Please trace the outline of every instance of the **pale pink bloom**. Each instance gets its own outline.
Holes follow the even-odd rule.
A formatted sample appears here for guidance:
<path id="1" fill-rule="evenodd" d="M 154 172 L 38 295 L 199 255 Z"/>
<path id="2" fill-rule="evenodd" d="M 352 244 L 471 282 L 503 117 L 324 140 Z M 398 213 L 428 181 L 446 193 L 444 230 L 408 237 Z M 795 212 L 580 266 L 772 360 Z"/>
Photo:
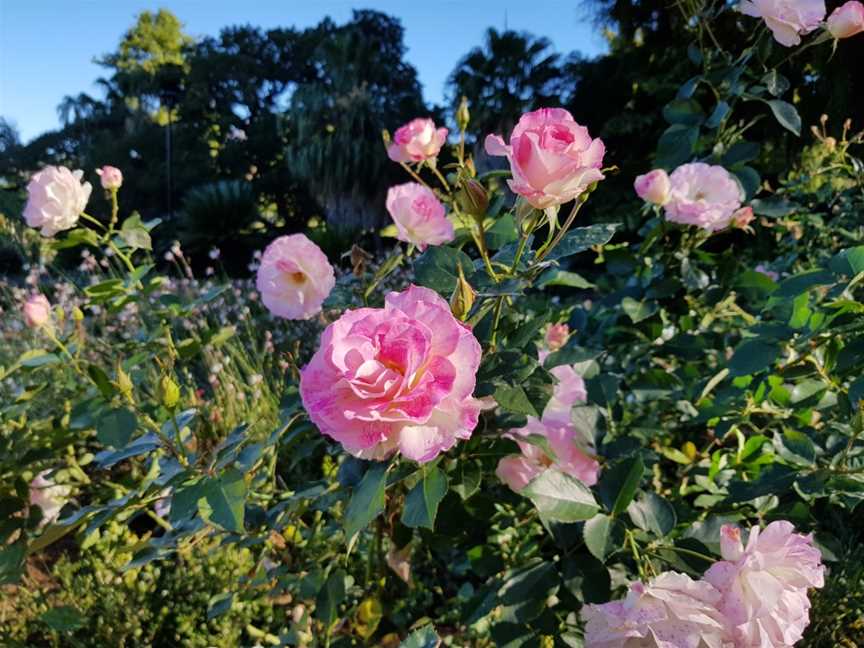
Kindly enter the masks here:
<path id="1" fill-rule="evenodd" d="M 50 320 L 51 312 L 51 307 L 47 298 L 41 294 L 32 294 L 23 305 L 22 312 L 24 320 L 27 326 L 31 328 L 39 328 L 45 325 Z"/>
<path id="2" fill-rule="evenodd" d="M 750 228 L 750 223 L 755 220 L 755 216 L 752 207 L 748 206 L 740 208 L 734 212 L 731 219 L 731 223 L 734 228 L 746 230 L 752 232 L 752 228 Z"/>
<path id="3" fill-rule="evenodd" d="M 666 203 L 669 197 L 670 189 L 670 178 L 664 169 L 655 169 L 646 174 L 637 176 L 634 183 L 634 188 L 638 196 L 645 201 L 657 205 L 662 205 Z"/>
<path id="4" fill-rule="evenodd" d="M 433 120 L 428 118 L 416 118 L 396 130 L 392 141 L 388 148 L 388 155 L 394 162 L 419 162 L 436 157 L 446 140 L 448 133 L 448 128 L 436 128 Z"/>
<path id="5" fill-rule="evenodd" d="M 590 648 L 726 648 L 732 645 L 725 640 L 723 624 L 715 609 L 721 595 L 714 587 L 703 581 L 694 581 L 687 575 L 675 572 L 664 572 L 646 584 L 635 582 L 631 584 L 627 596 L 623 599 L 599 605 L 591 604 L 583 606 L 581 614 L 585 624 L 585 647 Z"/>
<path id="6" fill-rule="evenodd" d="M 60 511 L 68 500 L 71 489 L 68 485 L 58 485 L 47 476 L 53 471 L 49 470 L 42 470 L 29 484 L 29 499 L 31 506 L 38 506 L 42 512 L 40 527 L 52 523 L 58 519 Z"/>
<path id="7" fill-rule="evenodd" d="M 495 474 L 514 491 L 520 491 L 534 478 L 549 468 L 556 469 L 577 479 L 590 486 L 596 483 L 599 473 L 599 464 L 593 455 L 591 446 L 580 430 L 573 425 L 571 415 L 573 406 L 586 401 L 587 397 L 584 381 L 572 366 L 561 365 L 549 370 L 556 379 L 552 395 L 539 419 L 528 415 L 526 427 L 510 430 L 506 436 L 516 441 L 521 451 L 521 455 L 511 455 L 500 460 Z M 541 446 L 528 439 L 533 436 L 543 440 L 551 453 L 551 457 Z M 548 355 L 548 351 L 542 350 L 539 354 L 542 363 Z"/>
<path id="8" fill-rule="evenodd" d="M 115 190 L 121 187 L 123 180 L 123 176 L 121 170 L 115 167 L 106 165 L 101 168 L 96 170 L 96 172 L 100 177 L 102 187 L 107 190 Z"/>
<path id="9" fill-rule="evenodd" d="M 833 37 L 837 39 L 841 39 L 850 37 L 864 31 L 864 4 L 856 0 L 850 0 L 834 10 L 829 16 L 827 20 L 826 27 Z"/>
<path id="10" fill-rule="evenodd" d="M 265 248 L 257 273 L 256 286 L 267 309 L 274 315 L 288 319 L 308 319 L 320 312 L 323 303 L 335 285 L 334 271 L 326 256 L 317 245 L 302 234 L 278 237 Z"/>
<path id="11" fill-rule="evenodd" d="M 72 171 L 65 167 L 47 166 L 32 177 L 27 187 L 28 199 L 23 214 L 28 226 L 40 229 L 43 236 L 51 237 L 60 232 L 74 227 L 85 208 L 93 188 L 89 182 L 80 183 L 84 172 L 80 170 Z"/>
<path id="12" fill-rule="evenodd" d="M 472 397 L 481 356 L 481 347 L 471 331 L 452 315 L 448 303 L 434 291 L 412 285 L 403 292 L 391 292 L 386 296 L 384 308 L 363 308 L 347 311 L 324 331 L 318 351 L 301 373 L 300 392 L 306 411 L 322 433 L 341 443 L 349 453 L 363 458 L 382 459 L 397 451 L 409 459 L 425 463 L 454 446 L 459 439 L 469 439 L 478 421 L 480 402 Z"/>
<path id="13" fill-rule="evenodd" d="M 758 272 L 765 275 L 774 281 L 778 281 L 779 277 L 778 273 L 769 269 L 763 264 L 758 264 L 754 267 L 754 271 Z"/>
<path id="14" fill-rule="evenodd" d="M 744 14 L 764 20 L 767 27 L 771 30 L 776 41 L 786 47 L 797 46 L 801 41 L 801 35 L 805 35 L 815 30 L 821 25 L 826 13 L 826 8 L 824 0 L 742 0 L 739 9 Z"/>
<path id="15" fill-rule="evenodd" d="M 418 183 L 411 182 L 391 187 L 387 193 L 386 206 L 397 228 L 399 240 L 415 244 L 422 252 L 429 245 L 438 245 L 452 241 L 455 237 L 453 224 L 447 219 L 444 206 L 430 189 Z"/>
<path id="16" fill-rule="evenodd" d="M 705 573 L 704 580 L 712 584 L 722 595 L 717 607 L 726 619 L 728 630 L 737 648 L 776 648 L 793 645 L 800 640 L 809 620 L 810 604 L 807 593 L 808 588 L 824 586 L 824 568 L 821 562 L 821 552 L 812 545 L 812 536 L 795 533 L 793 525 L 786 521 L 775 521 L 760 532 L 758 527 L 751 528 L 746 548 L 742 543 L 741 532 L 736 526 L 724 525 L 721 529 L 721 553 L 724 560 L 716 563 Z"/>
<path id="17" fill-rule="evenodd" d="M 545 343 L 547 348 L 551 351 L 555 351 L 563 347 L 566 343 L 569 336 L 569 325 L 562 323 L 560 324 L 552 324 L 547 328 L 545 336 Z"/>
<path id="18" fill-rule="evenodd" d="M 681 224 L 697 226 L 710 232 L 721 230 L 729 226 L 733 215 L 741 205 L 743 193 L 736 179 L 723 167 L 696 162 L 679 166 L 670 176 L 671 188 L 669 198 L 665 205 L 665 214 L 668 221 Z"/>
<path id="19" fill-rule="evenodd" d="M 576 198 L 587 190 L 590 185 L 605 178 L 601 171 L 605 148 L 601 139 L 592 139 L 587 129 L 576 122 L 568 111 L 560 108 L 545 108 L 522 115 L 511 135 L 508 146 L 500 135 L 486 135 L 485 150 L 490 156 L 507 156 L 513 177 L 507 182 L 514 193 L 524 196 L 533 207 L 540 209 L 560 205 Z"/>

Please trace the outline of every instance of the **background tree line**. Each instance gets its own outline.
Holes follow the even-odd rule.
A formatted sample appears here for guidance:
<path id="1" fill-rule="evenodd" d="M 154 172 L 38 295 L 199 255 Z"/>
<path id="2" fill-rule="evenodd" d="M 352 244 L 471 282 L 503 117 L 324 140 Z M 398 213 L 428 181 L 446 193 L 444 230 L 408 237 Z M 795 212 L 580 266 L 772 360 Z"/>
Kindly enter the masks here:
<path id="1" fill-rule="evenodd" d="M 277 234 L 305 229 L 311 217 L 327 225 L 316 232 L 325 249 L 344 249 L 343 242 L 383 224 L 383 199 L 388 186 L 400 180 L 399 169 L 384 156 L 380 133 L 421 114 L 449 124 L 462 96 L 468 97 L 474 134 L 509 132 L 523 111 L 543 105 L 563 105 L 607 143 L 609 158 L 624 172 L 604 184 L 591 209 L 601 219 L 633 220 L 632 177 L 651 167 L 655 140 L 668 125 L 658 116 L 691 71 L 697 51 L 686 49 L 684 13 L 660 0 L 591 0 L 597 26 L 605 31 L 610 52 L 597 58 L 555 53 L 549 40 L 519 31 L 488 29 L 483 42 L 463 56 L 447 81 L 447 106 L 425 106 L 415 68 L 404 60 L 403 28 L 397 18 L 371 10 L 356 10 L 351 20 L 339 26 L 328 18 L 309 29 L 282 28 L 266 30 L 247 25 L 226 27 L 216 36 L 193 41 L 171 11 L 143 12 L 112 53 L 102 57 L 101 99 L 84 93 L 64 99 L 57 108 L 63 126 L 22 145 L 12 124 L 0 118 L 0 213 L 19 214 L 28 174 L 48 163 L 90 169 L 110 162 L 125 170 L 124 203 L 136 205 L 144 218 L 163 218 L 164 245 L 177 238 L 195 257 L 231 242 L 225 261 L 229 269 L 242 273 L 252 251 Z M 864 114 L 864 73 L 854 62 L 864 60 L 862 39 L 842 41 L 827 66 L 823 47 L 802 55 L 796 100 L 806 128 L 825 113 L 859 122 Z M 807 137 L 784 136 L 785 148 L 762 152 L 779 177 Z M 722 44 L 740 36 L 732 22 L 711 35 Z M 766 120 L 755 127 L 780 131 L 780 127 Z M 700 10 L 712 12 L 708 2 Z"/>

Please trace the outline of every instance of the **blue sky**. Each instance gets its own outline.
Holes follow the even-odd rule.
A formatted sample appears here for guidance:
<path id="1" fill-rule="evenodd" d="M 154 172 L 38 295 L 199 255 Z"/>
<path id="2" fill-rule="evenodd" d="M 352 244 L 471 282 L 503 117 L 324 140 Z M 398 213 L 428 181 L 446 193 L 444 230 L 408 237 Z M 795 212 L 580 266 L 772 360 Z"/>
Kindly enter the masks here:
<path id="1" fill-rule="evenodd" d="M 56 108 L 63 96 L 86 92 L 98 95 L 94 80 L 104 72 L 92 59 L 115 49 L 123 33 L 131 26 L 138 12 L 166 7 L 175 13 L 192 36 L 215 35 L 224 25 L 247 24 L 268 28 L 279 26 L 310 27 L 329 14 L 338 24 L 350 18 L 352 8 L 374 8 L 399 17 L 406 31 L 407 60 L 418 69 L 427 103 L 441 103 L 445 80 L 459 58 L 472 47 L 480 43 L 486 26 L 524 30 L 549 38 L 560 53 L 576 50 L 591 56 L 604 50 L 605 43 L 582 0 L 425 0 L 379 0 L 165 0 L 156 4 L 135 0 L 0 0 L 0 115 L 15 123 L 24 141 L 59 125 Z"/>

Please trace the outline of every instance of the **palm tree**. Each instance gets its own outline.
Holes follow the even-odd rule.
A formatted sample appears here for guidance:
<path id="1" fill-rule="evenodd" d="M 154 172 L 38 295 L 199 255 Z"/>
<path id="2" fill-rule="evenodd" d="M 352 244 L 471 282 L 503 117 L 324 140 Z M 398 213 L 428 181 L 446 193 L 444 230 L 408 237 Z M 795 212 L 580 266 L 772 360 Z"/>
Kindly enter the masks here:
<path id="1" fill-rule="evenodd" d="M 505 133 L 510 131 L 522 113 L 535 108 L 558 104 L 562 90 L 562 76 L 558 53 L 551 52 L 551 44 L 548 39 L 510 30 L 500 32 L 491 27 L 486 33 L 484 46 L 473 49 L 460 60 L 448 80 L 448 99 L 455 112 L 463 95 L 468 98 L 471 115 L 471 131 L 482 133 Z"/>

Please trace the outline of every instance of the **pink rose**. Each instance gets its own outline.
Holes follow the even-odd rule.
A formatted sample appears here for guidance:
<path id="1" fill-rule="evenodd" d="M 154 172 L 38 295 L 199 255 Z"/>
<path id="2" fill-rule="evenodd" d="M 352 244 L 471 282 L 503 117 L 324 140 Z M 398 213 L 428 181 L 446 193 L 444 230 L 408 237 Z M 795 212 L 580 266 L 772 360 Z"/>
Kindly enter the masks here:
<path id="1" fill-rule="evenodd" d="M 447 219 L 444 206 L 430 189 L 418 183 L 412 182 L 391 187 L 387 192 L 386 206 L 397 227 L 399 240 L 415 244 L 422 252 L 429 245 L 438 245 L 455 240 L 454 228 L 451 222 Z"/>
<path id="2" fill-rule="evenodd" d="M 758 527 L 751 528 L 746 548 L 742 543 L 740 530 L 731 524 L 721 527 L 721 553 L 724 560 L 716 563 L 705 573 L 704 580 L 713 585 L 722 595 L 716 608 L 723 614 L 736 647 L 774 647 L 791 646 L 801 639 L 804 630 L 808 624 L 810 604 L 807 593 L 808 588 L 824 586 L 824 568 L 821 562 L 821 552 L 812 545 L 812 537 L 795 533 L 793 525 L 785 521 L 775 521 L 760 532 Z"/>
<path id="3" fill-rule="evenodd" d="M 320 311 L 323 302 L 335 285 L 334 271 L 323 251 L 302 233 L 280 237 L 271 242 L 265 250 L 258 269 L 256 285 L 264 304 L 274 315 L 288 319 L 308 319 Z"/>
<path id="4" fill-rule="evenodd" d="M 552 468 L 576 478 L 589 486 L 597 482 L 600 466 L 592 454 L 590 443 L 572 423 L 571 414 L 574 405 L 586 401 L 587 395 L 583 379 L 572 366 L 562 365 L 549 370 L 556 380 L 552 395 L 539 419 L 529 416 L 525 427 L 508 431 L 507 436 L 516 441 L 521 451 L 521 455 L 511 455 L 500 460 L 495 474 L 514 491 L 520 491 L 534 478 L 547 469 Z M 532 436 L 539 436 L 545 440 L 554 456 L 550 456 L 539 446 L 528 440 Z M 541 363 L 548 355 L 548 351 L 540 351 Z"/>
<path id="5" fill-rule="evenodd" d="M 89 182 L 81 183 L 83 171 L 77 170 L 73 172 L 65 167 L 47 166 L 32 177 L 27 187 L 28 199 L 23 214 L 28 226 L 41 229 L 42 236 L 51 237 L 60 232 L 74 227 L 87 204 L 92 188 Z"/>
<path id="6" fill-rule="evenodd" d="M 116 167 L 106 165 L 101 168 L 96 170 L 96 172 L 100 177 L 102 187 L 107 190 L 115 190 L 121 187 L 123 180 L 122 172 Z"/>
<path id="7" fill-rule="evenodd" d="M 795 46 L 801 43 L 800 36 L 810 33 L 820 26 L 826 14 L 825 0 L 742 0 L 739 9 L 742 13 L 753 17 L 762 18 L 778 43 L 787 47 Z"/>
<path id="8" fill-rule="evenodd" d="M 601 171 L 605 148 L 601 139 L 591 139 L 587 129 L 576 122 L 567 110 L 559 108 L 543 109 L 523 114 L 511 135 L 509 145 L 498 135 L 487 135 L 485 142 L 485 151 L 492 156 L 506 156 L 509 160 L 513 178 L 507 182 L 513 192 L 523 196 L 537 209 L 543 209 L 569 202 L 585 192 L 590 185 L 604 178 Z"/>
<path id="9" fill-rule="evenodd" d="M 551 324 L 547 329 L 544 340 L 547 347 L 550 351 L 555 351 L 563 347 L 566 343 L 569 336 L 569 326 L 566 324 L 560 323 L 562 324 Z"/>
<path id="10" fill-rule="evenodd" d="M 472 396 L 481 356 L 481 346 L 469 329 L 453 317 L 446 301 L 433 291 L 413 285 L 403 292 L 386 295 L 384 308 L 363 308 L 347 311 L 324 331 L 318 351 L 301 373 L 300 392 L 306 411 L 322 433 L 341 443 L 349 453 L 363 458 L 382 459 L 397 451 L 418 462 L 426 462 L 454 446 L 459 439 L 469 439 L 478 421 L 480 402 Z"/>
<path id="11" fill-rule="evenodd" d="M 646 174 L 637 176 L 634 184 L 634 188 L 638 196 L 645 201 L 657 205 L 662 205 L 666 203 L 669 197 L 670 189 L 670 180 L 668 175 L 664 169 L 655 169 Z"/>
<path id="12" fill-rule="evenodd" d="M 856 0 L 850 0 L 834 10 L 829 16 L 827 20 L 826 26 L 828 30 L 835 39 L 841 39 L 850 37 L 864 31 L 864 4 Z"/>
<path id="13" fill-rule="evenodd" d="M 47 298 L 41 294 L 32 294 L 23 305 L 22 312 L 24 320 L 27 326 L 31 328 L 40 328 L 50 321 L 51 311 L 51 307 Z"/>
<path id="14" fill-rule="evenodd" d="M 619 648 L 645 646 L 668 648 L 725 648 L 730 645 L 726 640 L 723 624 L 715 608 L 721 595 L 709 583 L 693 580 L 687 575 L 675 572 L 664 572 L 646 584 L 636 582 L 631 584 L 626 598 L 599 605 L 591 604 L 583 606 L 581 614 L 585 623 L 585 648 Z"/>
<path id="15" fill-rule="evenodd" d="M 736 179 L 722 167 L 698 162 L 681 165 L 670 176 L 671 187 L 668 201 L 665 204 L 665 214 L 668 221 L 681 224 L 698 226 L 710 232 L 721 230 L 729 225 L 743 198 L 742 191 Z"/>
<path id="16" fill-rule="evenodd" d="M 52 480 L 47 477 L 51 470 L 42 470 L 29 484 L 29 501 L 32 506 L 37 506 L 41 509 L 42 517 L 39 527 L 52 523 L 58 519 L 60 511 L 67 501 L 71 490 L 68 485 L 58 485 Z"/>
<path id="17" fill-rule="evenodd" d="M 397 129 L 387 151 L 390 159 L 396 162 L 419 162 L 436 157 L 446 140 L 448 133 L 448 128 L 436 128 L 433 120 L 428 118 L 417 118 Z"/>

